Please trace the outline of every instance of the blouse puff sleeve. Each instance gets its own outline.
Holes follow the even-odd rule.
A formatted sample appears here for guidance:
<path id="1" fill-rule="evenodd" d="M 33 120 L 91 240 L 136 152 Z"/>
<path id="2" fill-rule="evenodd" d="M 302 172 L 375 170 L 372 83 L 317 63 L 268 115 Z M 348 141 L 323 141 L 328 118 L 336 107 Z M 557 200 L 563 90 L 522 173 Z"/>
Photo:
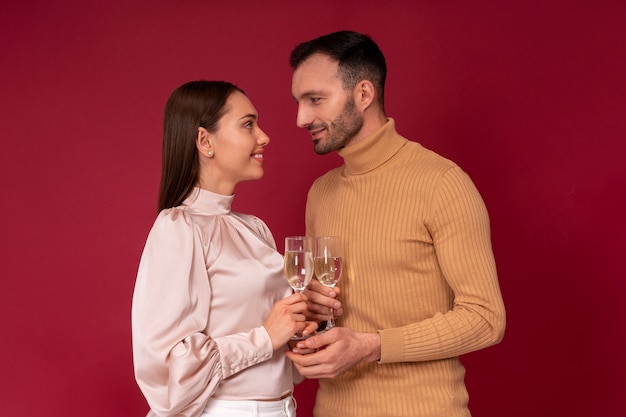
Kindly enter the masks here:
<path id="1" fill-rule="evenodd" d="M 211 293 L 200 235 L 195 230 L 195 225 L 184 211 L 177 209 L 168 209 L 160 213 L 149 235 L 140 261 L 133 299 L 132 312 L 133 355 L 136 380 L 151 408 L 149 415 L 198 417 L 222 380 L 244 369 L 247 366 L 231 367 L 232 357 L 253 350 L 268 360 L 273 352 L 270 338 L 263 326 L 255 328 L 244 334 L 235 334 L 213 340 L 206 332 L 210 308 Z"/>

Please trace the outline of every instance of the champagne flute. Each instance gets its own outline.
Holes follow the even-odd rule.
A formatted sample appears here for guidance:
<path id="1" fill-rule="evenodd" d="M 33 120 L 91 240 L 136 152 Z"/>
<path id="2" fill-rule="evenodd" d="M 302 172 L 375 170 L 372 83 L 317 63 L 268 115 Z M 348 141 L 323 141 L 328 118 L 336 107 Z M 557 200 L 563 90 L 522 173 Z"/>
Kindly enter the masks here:
<path id="1" fill-rule="evenodd" d="M 320 283 L 329 288 L 334 288 L 341 276 L 342 272 L 342 259 L 340 245 L 340 238 L 336 236 L 322 236 L 315 239 L 315 245 L 314 268 L 316 277 Z M 328 331 L 335 326 L 333 311 L 334 309 L 330 308 L 330 316 L 324 331 Z"/>
<path id="2" fill-rule="evenodd" d="M 289 284 L 295 292 L 302 293 L 311 280 L 313 275 L 313 238 L 304 236 L 293 236 L 285 238 L 284 269 L 285 276 Z M 292 337 L 292 340 L 301 340 L 306 338 L 300 332 Z"/>

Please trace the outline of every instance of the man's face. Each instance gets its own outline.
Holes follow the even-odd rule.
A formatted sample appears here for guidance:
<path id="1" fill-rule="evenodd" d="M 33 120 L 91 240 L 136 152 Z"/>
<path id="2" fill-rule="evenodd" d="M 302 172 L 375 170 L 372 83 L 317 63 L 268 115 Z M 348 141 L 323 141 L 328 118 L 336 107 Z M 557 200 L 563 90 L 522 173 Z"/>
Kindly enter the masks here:
<path id="1" fill-rule="evenodd" d="M 345 147 L 360 130 L 363 124 L 363 116 L 356 108 L 354 98 L 351 93 L 345 91 L 338 75 L 338 63 L 330 59 L 327 55 L 319 54 L 314 54 L 302 63 L 294 72 L 292 80 L 292 94 L 298 104 L 297 125 L 308 130 L 313 140 L 315 153 L 325 154 Z"/>

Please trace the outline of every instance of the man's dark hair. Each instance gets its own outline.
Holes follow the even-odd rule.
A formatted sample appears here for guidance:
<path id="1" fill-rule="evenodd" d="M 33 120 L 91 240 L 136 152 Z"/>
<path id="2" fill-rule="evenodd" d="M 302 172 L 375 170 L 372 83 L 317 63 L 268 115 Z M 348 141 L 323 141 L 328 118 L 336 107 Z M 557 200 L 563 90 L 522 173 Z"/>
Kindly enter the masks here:
<path id="1" fill-rule="evenodd" d="M 290 65 L 295 70 L 308 58 L 316 53 L 327 55 L 333 60 L 338 62 L 339 74 L 344 89 L 350 91 L 361 81 L 366 79 L 372 82 L 377 92 L 379 106 L 384 110 L 384 88 L 387 70 L 385 58 L 378 46 L 369 36 L 351 31 L 339 31 L 299 44 L 292 52 L 290 58 Z"/>

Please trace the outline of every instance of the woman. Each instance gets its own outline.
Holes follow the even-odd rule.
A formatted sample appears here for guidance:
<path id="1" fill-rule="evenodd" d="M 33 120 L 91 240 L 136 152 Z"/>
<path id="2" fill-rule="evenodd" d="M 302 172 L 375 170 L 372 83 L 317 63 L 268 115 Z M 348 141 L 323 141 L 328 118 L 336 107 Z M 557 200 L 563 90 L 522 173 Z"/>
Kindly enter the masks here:
<path id="1" fill-rule="evenodd" d="M 259 128 L 257 112 L 242 90 L 228 82 L 194 81 L 178 87 L 167 101 L 164 119 L 162 173 L 159 197 L 159 214 L 148 237 L 139 266 L 132 307 L 133 353 L 136 379 L 151 408 L 149 416 L 295 416 L 295 406 L 291 395 L 294 382 L 294 369 L 284 353 L 286 343 L 296 331 L 312 333 L 318 325 L 305 321 L 306 297 L 292 292 L 283 275 L 283 260 L 266 225 L 256 217 L 231 211 L 234 189 L 240 181 L 259 179 L 263 176 L 263 155 L 270 138 Z"/>

